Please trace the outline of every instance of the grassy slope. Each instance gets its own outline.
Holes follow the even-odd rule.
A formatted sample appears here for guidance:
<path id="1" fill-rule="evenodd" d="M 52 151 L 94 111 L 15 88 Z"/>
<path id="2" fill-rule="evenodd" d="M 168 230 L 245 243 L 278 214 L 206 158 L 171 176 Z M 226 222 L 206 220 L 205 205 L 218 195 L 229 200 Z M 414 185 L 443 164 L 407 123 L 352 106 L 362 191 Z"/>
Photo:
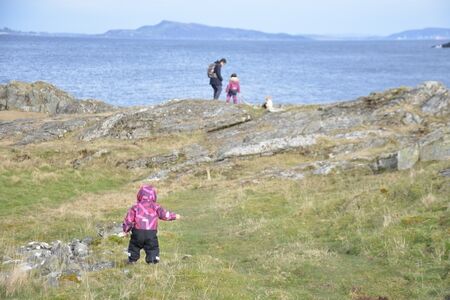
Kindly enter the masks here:
<path id="1" fill-rule="evenodd" d="M 293 153 L 269 158 L 257 158 L 241 161 L 237 169 L 211 168 L 212 181 L 206 181 L 206 174 L 202 172 L 158 184 L 163 205 L 184 215 L 185 220 L 160 224 L 160 240 L 163 262 L 156 266 L 147 266 L 142 262 L 130 268 L 123 264 L 127 240 L 105 239 L 94 249 L 106 259 L 115 260 L 119 265 L 115 269 L 87 274 L 81 284 L 64 281 L 59 289 L 42 288 L 42 281 L 36 277 L 1 281 L 0 298 L 41 299 L 137 299 L 143 296 L 158 299 L 174 298 L 184 299 L 356 299 L 358 295 L 387 296 L 391 299 L 443 299 L 449 292 L 450 219 L 449 212 L 450 181 L 437 175 L 439 169 L 450 166 L 449 162 L 423 164 L 410 171 L 379 174 L 350 174 L 308 178 L 297 182 L 254 178 L 255 170 L 265 166 L 293 165 L 308 159 Z M 55 148 L 57 144 L 47 143 L 20 150 L 0 149 L 0 183 L 2 190 L 0 197 L 1 255 L 12 255 L 16 247 L 32 240 L 69 240 L 95 234 L 95 224 L 121 220 L 126 210 L 133 202 L 138 183 L 131 182 L 146 173 L 136 173 L 115 167 L 115 160 L 140 156 L 143 148 L 148 156 L 153 151 L 162 153 L 173 146 L 170 137 L 157 142 L 157 149 L 151 147 L 156 141 L 132 143 L 101 142 L 75 146 L 58 144 L 58 151 L 46 151 Z M 95 161 L 95 165 L 77 170 L 71 169 L 70 162 L 84 146 L 94 150 L 104 147 L 113 150 L 110 155 Z M 25 153 L 32 158 L 21 162 L 13 159 Z M 177 137 L 177 147 L 193 137 Z"/>

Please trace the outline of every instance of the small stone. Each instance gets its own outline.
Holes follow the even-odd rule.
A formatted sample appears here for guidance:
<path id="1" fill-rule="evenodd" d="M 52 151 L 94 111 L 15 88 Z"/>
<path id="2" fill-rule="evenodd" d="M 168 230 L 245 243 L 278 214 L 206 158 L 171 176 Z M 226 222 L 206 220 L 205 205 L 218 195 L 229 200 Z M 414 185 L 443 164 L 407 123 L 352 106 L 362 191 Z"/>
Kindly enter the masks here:
<path id="1" fill-rule="evenodd" d="M 77 243 L 73 244 L 73 248 L 72 249 L 74 256 L 79 257 L 84 257 L 88 255 L 88 247 L 86 244 L 79 242 L 75 242 Z"/>
<path id="2" fill-rule="evenodd" d="M 442 176 L 445 177 L 450 177 L 450 168 L 442 170 L 438 173 Z"/>

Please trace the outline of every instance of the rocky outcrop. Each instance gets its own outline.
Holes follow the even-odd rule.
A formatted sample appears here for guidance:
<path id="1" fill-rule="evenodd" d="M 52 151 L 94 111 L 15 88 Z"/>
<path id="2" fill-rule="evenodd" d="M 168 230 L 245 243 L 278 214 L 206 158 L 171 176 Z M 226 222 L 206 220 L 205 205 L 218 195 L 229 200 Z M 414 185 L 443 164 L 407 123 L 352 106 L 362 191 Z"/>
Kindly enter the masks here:
<path id="1" fill-rule="evenodd" d="M 47 122 L 35 130 L 32 131 L 25 135 L 22 140 L 17 143 L 17 145 L 26 145 L 32 143 L 37 143 L 49 141 L 62 138 L 64 137 L 64 135 L 75 130 L 86 126 L 87 121 L 83 119 L 74 119 L 72 120 Z"/>
<path id="2" fill-rule="evenodd" d="M 324 168 L 318 168 L 316 172 L 304 172 L 300 169 L 277 170 L 289 177 L 298 178 L 310 175 L 328 174 L 324 170 L 347 170 L 357 168 L 379 172 L 390 170 L 401 170 L 413 167 L 418 161 L 437 160 L 448 160 L 450 148 L 448 138 L 450 98 L 448 90 L 441 84 L 436 82 L 427 82 L 415 88 L 399 88 L 380 93 L 374 93 L 353 101 L 313 107 L 292 107 L 278 113 L 267 113 L 253 120 L 218 130 L 208 132 L 207 141 L 214 145 L 216 150 L 208 153 L 209 162 L 216 162 L 238 157 L 253 155 L 273 155 L 280 152 L 296 151 L 321 162 L 325 158 Z M 193 161 L 188 161 L 162 169 L 150 175 L 150 179 L 162 179 L 175 172 L 186 172 L 186 164 L 192 165 Z"/>
<path id="3" fill-rule="evenodd" d="M 199 132 L 202 140 L 181 149 L 175 149 L 171 152 L 119 161 L 117 165 L 132 169 L 154 169 L 150 177 L 154 179 L 164 179 L 171 173 L 186 172 L 200 164 L 215 164 L 236 158 L 259 155 L 274 155 L 281 152 L 295 151 L 315 161 L 324 161 L 333 165 L 341 161 L 356 162 L 357 166 L 363 164 L 374 172 L 381 172 L 385 170 L 401 170 L 413 167 L 418 161 L 449 160 L 449 137 L 450 97 L 448 89 L 438 82 L 427 82 L 414 88 L 403 87 L 369 95 L 352 101 L 313 106 L 290 106 L 279 112 L 266 112 L 261 109 L 244 106 L 228 105 L 222 102 L 197 100 L 171 101 L 154 107 L 132 108 L 108 114 L 78 117 L 54 118 L 50 120 L 21 120 L 0 122 L 0 139 L 5 138 L 17 139 L 17 145 L 42 142 L 64 137 L 69 132 L 77 131 L 73 135 L 83 143 L 103 138 L 124 139 L 144 139 L 173 134 Z M 75 168 L 91 163 L 107 153 L 87 153 L 71 162 Z M 73 112 L 70 105 L 65 105 L 61 112 Z M 67 95 L 54 92 L 56 96 L 66 100 Z"/>
<path id="4" fill-rule="evenodd" d="M 33 119 L 20 119 L 12 121 L 0 121 L 0 140 L 5 139 L 19 140 L 14 144 L 19 145 L 25 145 L 33 143 L 38 143 L 50 141 L 63 138 L 68 133 L 81 129 L 91 122 L 95 122 L 101 119 L 101 118 L 94 116 L 88 116 L 84 117 L 78 117 L 60 120 L 59 118 Z"/>
<path id="5" fill-rule="evenodd" d="M 162 134 L 182 132 L 190 132 L 198 130 L 210 131 L 214 131 L 233 126 L 250 121 L 252 116 L 244 109 L 237 108 L 236 106 L 226 105 L 220 102 L 184 100 L 186 101 L 173 101 L 162 105 L 124 112 L 117 113 L 90 128 L 86 130 L 80 135 L 80 140 L 89 141 L 103 137 L 109 137 L 121 139 L 135 139 L 146 138 Z"/>
<path id="6" fill-rule="evenodd" d="M 258 119 L 239 126 L 223 130 L 209 135 L 215 143 L 220 145 L 219 157 L 224 158 L 253 154 L 274 153 L 295 148 L 307 148 L 317 144 L 318 139 L 325 138 L 336 145 L 339 136 L 360 133 L 370 133 L 372 142 L 368 138 L 360 136 L 354 136 L 353 140 L 360 140 L 372 146 L 378 143 L 386 143 L 388 138 L 394 140 L 401 146 L 406 146 L 420 138 L 417 134 L 410 132 L 400 133 L 399 129 L 404 128 L 408 130 L 414 127 L 419 128 L 431 117 L 445 118 L 449 116 L 450 108 L 450 98 L 448 90 L 441 84 L 436 82 L 428 82 L 414 89 L 404 88 L 395 89 L 382 93 L 374 93 L 366 97 L 360 98 L 354 101 L 321 106 L 316 109 L 308 109 L 302 110 L 294 108 L 284 112 L 267 114 Z M 438 119 L 433 121 L 439 123 Z"/>
<path id="7" fill-rule="evenodd" d="M 116 108 L 101 101 L 95 100 L 78 100 L 67 93 L 50 84 L 40 81 L 32 83 L 26 83 L 17 81 L 13 81 L 5 85 L 0 85 L 0 110 L 18 110 L 30 112 L 38 112 L 54 114 L 69 113 L 99 113 L 112 111 Z"/>
<path id="8" fill-rule="evenodd" d="M 115 263 L 111 261 L 96 261 L 92 258 L 90 246 L 94 239 L 88 237 L 82 240 L 75 239 L 67 243 L 60 241 L 55 241 L 51 243 L 33 241 L 22 247 L 18 250 L 19 259 L 3 258 L 2 265 L 14 264 L 23 272 L 27 272 L 35 269 L 42 277 L 46 278 L 48 284 L 52 286 L 58 286 L 61 281 L 68 280 L 80 283 L 83 279 L 82 274 L 87 271 L 98 271 L 114 267 Z"/>

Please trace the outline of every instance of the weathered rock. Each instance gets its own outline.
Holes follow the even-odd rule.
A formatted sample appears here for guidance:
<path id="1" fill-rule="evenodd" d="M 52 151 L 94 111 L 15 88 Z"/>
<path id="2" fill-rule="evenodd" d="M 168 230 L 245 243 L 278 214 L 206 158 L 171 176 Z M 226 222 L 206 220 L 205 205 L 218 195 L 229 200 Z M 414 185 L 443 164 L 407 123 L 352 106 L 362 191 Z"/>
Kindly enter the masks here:
<path id="1" fill-rule="evenodd" d="M 73 240 L 70 246 L 73 254 L 76 257 L 86 257 L 88 254 L 88 245 L 87 245 L 83 243 L 78 240 Z"/>
<path id="2" fill-rule="evenodd" d="M 418 143 L 412 146 L 401 150 L 397 153 L 397 161 L 398 159 L 397 166 L 398 170 L 403 170 L 412 168 L 418 161 L 420 152 Z"/>
<path id="3" fill-rule="evenodd" d="M 213 131 L 232 126 L 249 121 L 251 117 L 246 110 L 234 106 L 230 106 L 219 102 L 186 100 L 184 101 L 174 101 L 158 106 L 118 113 L 95 125 L 81 134 L 80 139 L 88 141 L 102 137 L 110 137 L 122 139 L 136 139 L 150 137 L 158 134 L 162 134 L 182 132 L 191 132 L 197 130 Z"/>
<path id="4" fill-rule="evenodd" d="M 380 156 L 376 158 L 371 167 L 373 171 L 378 172 L 389 170 L 397 170 L 398 168 L 398 154 L 396 153 L 389 153 Z"/>
<path id="5" fill-rule="evenodd" d="M 450 177 L 450 168 L 442 170 L 438 173 L 442 176 L 445 177 Z"/>
<path id="6" fill-rule="evenodd" d="M 437 161 L 450 159 L 450 127 L 444 130 L 436 130 L 420 140 L 420 150 L 419 157 L 421 161 L 431 161 L 435 160 Z"/>
<path id="7" fill-rule="evenodd" d="M 448 91 L 442 83 L 430 81 L 423 84 L 421 87 L 429 93 L 429 97 L 422 105 L 422 111 L 429 114 L 440 115 L 447 115 L 450 111 L 450 96 Z"/>
<path id="8" fill-rule="evenodd" d="M 32 143 L 37 143 L 49 141 L 62 138 L 66 134 L 73 131 L 83 127 L 87 124 L 87 121 L 83 119 L 73 119 L 75 120 L 61 121 L 56 121 L 44 123 L 41 127 L 35 130 L 28 133 L 22 140 L 17 143 L 19 145 L 26 145 Z"/>
<path id="9" fill-rule="evenodd" d="M 19 248 L 18 252 L 22 258 L 14 261 L 24 273 L 33 270 L 37 270 L 40 275 L 45 277 L 49 286 L 58 286 L 61 280 L 66 280 L 73 281 L 78 283 L 82 281 L 82 273 L 85 271 L 97 271 L 115 267 L 115 262 L 104 261 L 96 262 L 91 259 L 87 259 L 90 253 L 88 244 L 92 242 L 92 238 L 89 237 L 82 240 L 75 239 L 68 243 L 64 243 L 60 241 L 54 241 L 51 245 L 43 242 L 31 242 L 26 245 Z M 13 259 L 6 258 L 7 263 Z"/>
<path id="10" fill-rule="evenodd" d="M 29 119 L 18 119 L 20 120 L 10 121 L 0 121 L 0 139 L 4 139 L 4 138 L 21 136 L 29 133 L 36 129 L 37 123 L 36 125 L 36 121 Z"/>
<path id="11" fill-rule="evenodd" d="M 105 102 L 93 99 L 89 99 L 87 100 L 78 100 L 63 107 L 58 110 L 57 113 L 70 114 L 87 114 L 102 113 L 109 112 L 119 109 L 111 105 L 105 103 Z"/>
<path id="12" fill-rule="evenodd" d="M 277 138 L 261 141 L 257 143 L 246 143 L 230 148 L 220 151 L 218 155 L 219 159 L 222 159 L 239 156 L 255 155 L 256 154 L 271 153 L 271 154 L 290 149 L 292 149 L 314 145 L 318 136 L 316 135 L 308 135 L 304 136 L 289 137 L 281 138 Z"/>
<path id="13" fill-rule="evenodd" d="M 55 114 L 58 113 L 97 113 L 115 110 L 116 108 L 100 101 L 94 100 L 89 100 L 79 101 L 67 93 L 50 84 L 40 81 L 29 83 L 13 81 L 6 85 L 0 85 L 0 110 L 19 110 L 31 112 L 39 112 Z"/>

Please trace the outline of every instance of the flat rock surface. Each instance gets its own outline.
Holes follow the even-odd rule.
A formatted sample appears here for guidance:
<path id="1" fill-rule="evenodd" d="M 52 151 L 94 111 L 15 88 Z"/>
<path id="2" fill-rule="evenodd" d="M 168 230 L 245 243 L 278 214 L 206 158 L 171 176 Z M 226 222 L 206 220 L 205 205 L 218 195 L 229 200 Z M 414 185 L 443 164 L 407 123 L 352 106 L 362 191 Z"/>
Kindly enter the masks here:
<path id="1" fill-rule="evenodd" d="M 183 132 L 190 132 L 198 130 L 211 131 L 218 130 L 250 121 L 252 116 L 244 109 L 232 105 L 228 105 L 218 101 L 190 100 L 183 101 L 175 101 L 157 106 L 122 112 L 115 114 L 84 131 L 80 136 L 81 140 L 89 141 L 103 137 L 109 137 L 121 139 L 135 139 L 151 137 L 160 134 Z"/>

